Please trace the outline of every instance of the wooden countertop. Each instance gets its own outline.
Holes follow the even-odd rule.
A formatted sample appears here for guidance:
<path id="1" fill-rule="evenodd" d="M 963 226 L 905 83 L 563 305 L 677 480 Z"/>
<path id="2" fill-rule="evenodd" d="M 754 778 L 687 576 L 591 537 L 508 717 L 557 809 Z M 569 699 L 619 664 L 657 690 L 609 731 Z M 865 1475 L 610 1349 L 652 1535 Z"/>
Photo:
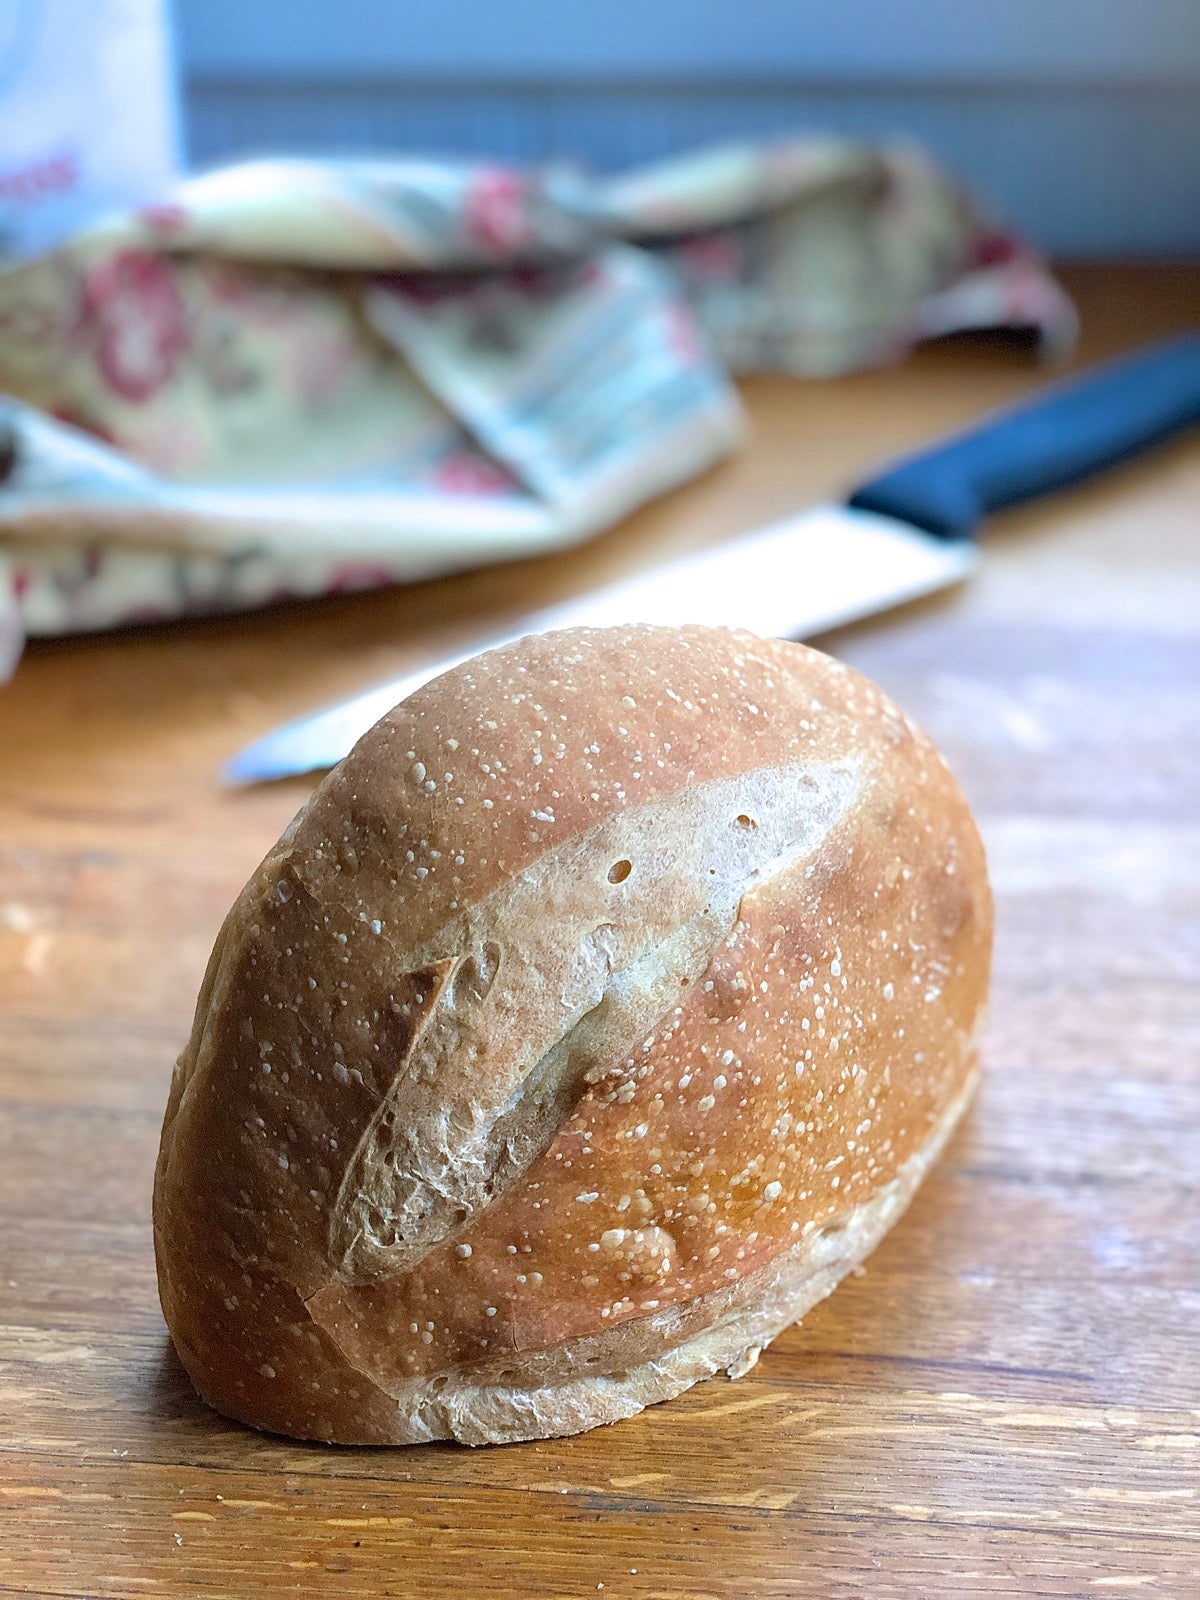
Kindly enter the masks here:
<path id="1" fill-rule="evenodd" d="M 960 774 L 988 843 L 998 903 L 998 947 L 986 1079 L 975 1108 L 908 1215 L 867 1264 L 736 1384 L 717 1380 L 639 1418 L 574 1440 L 477 1452 L 447 1446 L 380 1452 L 294 1446 L 226 1423 L 199 1404 L 170 1354 L 156 1300 L 149 1219 L 152 1164 L 167 1085 L 213 936 L 236 891 L 307 792 L 307 782 L 230 794 L 215 779 L 221 758 L 275 721 L 402 668 L 434 644 L 672 549 L 732 533 L 846 484 L 860 469 L 1033 387 L 1045 376 L 1014 346 L 977 339 L 927 349 L 898 369 L 822 385 L 763 379 L 746 385 L 754 440 L 736 459 L 575 555 L 419 587 L 234 620 L 31 648 L 0 706 L 0 1594 L 90 1596 L 564 1596 L 627 1600 L 738 1597 L 1200 1595 L 1200 438 L 1192 437 L 1069 495 L 993 520 L 982 574 L 964 590 L 845 631 L 823 642 L 883 683 L 928 727 Z M 1085 359 L 1200 321 L 1200 271 L 1127 268 L 1067 272 L 1083 313 Z"/>

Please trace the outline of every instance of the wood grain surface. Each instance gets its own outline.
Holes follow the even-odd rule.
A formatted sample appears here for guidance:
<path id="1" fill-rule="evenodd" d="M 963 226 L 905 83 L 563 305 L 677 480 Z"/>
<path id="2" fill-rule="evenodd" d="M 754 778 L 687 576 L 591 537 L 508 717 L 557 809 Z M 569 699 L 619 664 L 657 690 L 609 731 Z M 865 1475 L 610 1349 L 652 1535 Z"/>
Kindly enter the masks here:
<path id="1" fill-rule="evenodd" d="M 391 1452 L 300 1447 L 228 1424 L 197 1402 L 169 1349 L 156 1300 L 149 1219 L 152 1165 L 169 1076 L 217 925 L 245 878 L 309 790 L 305 781 L 236 794 L 218 786 L 217 763 L 243 741 L 281 719 L 413 664 L 423 652 L 678 548 L 722 537 L 846 485 L 863 467 L 1033 388 L 1045 375 L 1011 342 L 975 340 L 930 347 L 898 369 L 820 385 L 761 379 L 746 386 L 754 438 L 736 459 L 576 554 L 419 587 L 220 622 L 33 647 L 0 699 L 0 1594 L 72 1596 L 547 1597 L 660 1600 L 742 1597 L 1200 1595 L 1200 439 L 1184 440 L 1082 489 L 992 521 L 983 571 L 966 589 L 842 632 L 823 642 L 895 693 L 942 744 L 976 809 L 990 853 L 1000 921 L 985 1083 L 971 1115 L 905 1219 L 866 1265 L 738 1382 L 715 1381 L 631 1421 L 572 1440 L 476 1452 L 438 1445 Z M 1088 269 L 1066 275 L 1082 306 L 1085 360 L 1200 320 L 1200 274 L 1190 269 Z"/>

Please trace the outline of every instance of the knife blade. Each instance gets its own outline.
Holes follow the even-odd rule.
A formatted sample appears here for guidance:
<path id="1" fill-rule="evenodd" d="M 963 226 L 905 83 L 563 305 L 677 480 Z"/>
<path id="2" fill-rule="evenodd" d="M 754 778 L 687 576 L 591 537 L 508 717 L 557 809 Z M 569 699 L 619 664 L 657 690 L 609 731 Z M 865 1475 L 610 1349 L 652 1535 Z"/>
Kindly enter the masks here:
<path id="1" fill-rule="evenodd" d="M 333 766 L 379 718 L 420 686 L 483 649 L 541 630 L 640 622 L 734 626 L 765 635 L 806 637 L 937 590 L 967 577 L 978 557 L 972 537 L 987 512 L 1068 485 L 1140 451 L 1200 419 L 1200 337 L 1188 335 L 1089 371 L 884 470 L 853 493 L 845 504 L 816 507 L 729 543 L 657 567 L 526 616 L 517 627 L 274 730 L 237 753 L 223 770 L 227 782 L 244 785 Z"/>

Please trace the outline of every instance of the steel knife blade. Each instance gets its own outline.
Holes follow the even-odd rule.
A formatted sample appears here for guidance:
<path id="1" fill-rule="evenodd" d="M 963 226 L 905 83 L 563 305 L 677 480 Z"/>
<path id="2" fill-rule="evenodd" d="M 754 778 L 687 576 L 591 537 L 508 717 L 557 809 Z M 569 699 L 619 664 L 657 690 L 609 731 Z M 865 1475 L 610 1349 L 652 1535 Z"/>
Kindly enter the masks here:
<path id="1" fill-rule="evenodd" d="M 321 711 L 279 727 L 240 751 L 223 770 L 226 781 L 242 785 L 334 766 L 381 716 L 431 678 L 486 648 L 543 630 L 640 622 L 734 626 L 765 635 L 804 638 L 958 582 L 973 569 L 978 555 L 972 537 L 987 512 L 1079 480 L 1200 420 L 1200 335 L 1167 342 L 1088 371 L 882 471 L 841 504 L 816 507 L 744 537 L 655 568 L 524 617 L 518 626 Z"/>
<path id="2" fill-rule="evenodd" d="M 696 623 L 744 628 L 760 634 L 796 637 L 823 631 L 859 616 L 916 597 L 963 578 L 976 562 L 976 547 L 969 541 L 943 541 L 891 520 L 841 505 L 817 508 L 711 550 L 664 565 L 524 617 L 516 628 L 461 652 L 431 660 L 415 670 L 324 710 L 284 725 L 242 750 L 224 769 L 228 782 L 247 783 L 333 766 L 380 717 L 423 684 L 483 649 L 536 632 L 572 627 L 644 622 L 666 624 Z"/>

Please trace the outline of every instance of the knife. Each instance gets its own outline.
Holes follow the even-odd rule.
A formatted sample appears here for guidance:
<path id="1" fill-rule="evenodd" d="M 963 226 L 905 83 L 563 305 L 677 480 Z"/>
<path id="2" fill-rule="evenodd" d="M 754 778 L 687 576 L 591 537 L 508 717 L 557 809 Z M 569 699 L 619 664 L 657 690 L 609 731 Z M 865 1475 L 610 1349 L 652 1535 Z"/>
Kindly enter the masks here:
<path id="1" fill-rule="evenodd" d="M 648 570 L 624 581 L 527 615 L 513 629 L 275 730 L 241 750 L 223 769 L 226 781 L 237 784 L 268 780 L 333 766 L 383 714 L 423 684 L 484 649 L 536 632 L 569 627 L 644 623 L 732 625 L 766 636 L 806 637 L 958 582 L 970 572 L 978 559 L 973 537 L 987 512 L 1061 488 L 1133 455 L 1200 419 L 1200 335 L 1189 335 L 1093 369 L 883 470 L 839 504 L 817 507 L 725 544 Z"/>

